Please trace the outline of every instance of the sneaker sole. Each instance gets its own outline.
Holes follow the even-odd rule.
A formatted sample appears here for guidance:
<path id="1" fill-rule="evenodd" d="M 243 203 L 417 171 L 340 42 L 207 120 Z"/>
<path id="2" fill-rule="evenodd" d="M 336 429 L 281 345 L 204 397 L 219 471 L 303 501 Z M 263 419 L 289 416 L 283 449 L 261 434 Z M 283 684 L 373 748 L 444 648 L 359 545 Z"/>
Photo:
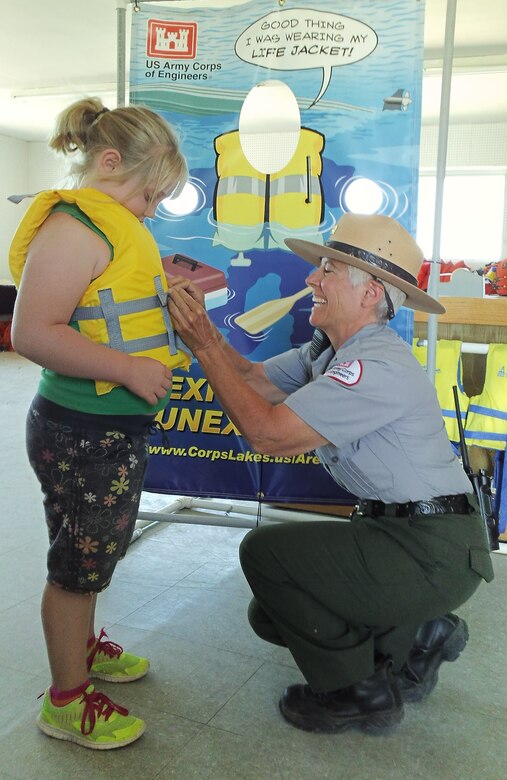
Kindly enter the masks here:
<path id="1" fill-rule="evenodd" d="M 123 676 L 113 675 L 101 672 L 96 672 L 91 669 L 88 676 L 105 681 L 115 683 L 126 683 L 134 681 L 143 678 L 148 673 L 149 669 L 148 669 L 136 675 L 128 675 Z"/>
<path id="2" fill-rule="evenodd" d="M 464 649 L 469 638 L 469 630 L 466 622 L 460 618 L 458 623 L 455 629 L 443 644 L 440 650 L 441 654 L 441 660 L 431 676 L 427 679 L 425 685 L 414 685 L 412 688 L 404 689 L 400 686 L 400 690 L 404 703 L 416 703 L 421 701 L 429 696 L 437 684 L 438 680 L 439 667 L 443 661 L 452 662 L 456 660 Z"/>
<path id="3" fill-rule="evenodd" d="M 145 726 L 144 722 L 141 729 L 134 735 L 121 741 L 109 743 L 99 743 L 91 741 L 82 736 L 68 732 L 51 725 L 42 719 L 40 715 L 36 719 L 37 727 L 47 735 L 53 738 L 73 742 L 87 748 L 95 750 L 109 750 L 123 747 L 135 741 L 141 737 L 145 730 Z"/>
<path id="4" fill-rule="evenodd" d="M 393 710 L 357 716 L 340 722 L 322 721 L 318 723 L 305 719 L 302 715 L 290 711 L 286 711 L 281 700 L 279 706 L 280 711 L 285 720 L 295 727 L 308 732 L 332 734 L 341 733 L 353 729 L 359 730 L 372 735 L 384 733 L 393 729 L 403 720 L 404 714 L 402 706 Z"/>

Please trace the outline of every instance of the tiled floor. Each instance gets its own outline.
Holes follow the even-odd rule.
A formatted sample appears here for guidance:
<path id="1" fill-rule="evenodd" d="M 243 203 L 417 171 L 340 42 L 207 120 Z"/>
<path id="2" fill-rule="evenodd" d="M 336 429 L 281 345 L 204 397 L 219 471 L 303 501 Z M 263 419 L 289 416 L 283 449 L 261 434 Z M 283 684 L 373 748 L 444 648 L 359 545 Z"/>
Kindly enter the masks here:
<path id="1" fill-rule="evenodd" d="M 39 615 L 39 599 L 45 575 L 46 536 L 38 486 L 27 464 L 23 442 L 25 413 L 37 381 L 38 369 L 13 353 L 0 353 L 2 448 L 0 458 L 0 594 L 0 779 L 37 780 L 107 780 L 312 780 L 349 778 L 353 780 L 505 780 L 507 776 L 507 676 L 506 672 L 507 602 L 507 555 L 495 555 L 496 580 L 483 588 L 459 612 L 468 621 L 471 637 L 459 662 L 442 666 L 438 688 L 424 704 L 406 706 L 405 720 L 391 736 L 373 737 L 351 732 L 338 736 L 319 736 L 297 731 L 281 720 L 276 704 L 284 685 L 302 680 L 288 652 L 261 642 L 250 630 L 245 615 L 250 593 L 238 566 L 237 549 L 245 529 L 163 523 L 147 530 L 131 547 L 126 559 L 119 565 L 110 589 L 99 598 L 99 621 L 106 626 L 111 639 L 151 659 L 153 669 L 145 679 L 129 685 L 104 684 L 104 691 L 147 721 L 147 733 L 136 743 L 122 750 L 94 752 L 41 735 L 34 723 L 40 704 L 36 697 L 48 683 L 47 663 Z M 144 506 L 151 509 L 157 499 L 146 494 Z"/>

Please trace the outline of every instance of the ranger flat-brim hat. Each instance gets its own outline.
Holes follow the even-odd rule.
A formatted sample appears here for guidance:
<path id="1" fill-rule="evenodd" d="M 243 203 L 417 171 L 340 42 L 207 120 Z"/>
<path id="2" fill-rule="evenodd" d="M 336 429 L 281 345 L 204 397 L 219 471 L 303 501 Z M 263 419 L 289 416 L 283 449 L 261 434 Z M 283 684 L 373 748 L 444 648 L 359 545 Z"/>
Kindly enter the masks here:
<path id="1" fill-rule="evenodd" d="M 445 313 L 445 309 L 440 303 L 417 286 L 417 277 L 423 261 L 423 252 L 409 233 L 393 218 L 385 216 L 345 213 L 339 220 L 330 240 L 323 245 L 299 239 L 286 239 L 285 244 L 295 253 L 314 265 L 319 267 L 323 257 L 342 262 L 365 271 L 382 281 L 388 282 L 405 293 L 407 297 L 403 305 L 413 309 L 436 314 Z"/>

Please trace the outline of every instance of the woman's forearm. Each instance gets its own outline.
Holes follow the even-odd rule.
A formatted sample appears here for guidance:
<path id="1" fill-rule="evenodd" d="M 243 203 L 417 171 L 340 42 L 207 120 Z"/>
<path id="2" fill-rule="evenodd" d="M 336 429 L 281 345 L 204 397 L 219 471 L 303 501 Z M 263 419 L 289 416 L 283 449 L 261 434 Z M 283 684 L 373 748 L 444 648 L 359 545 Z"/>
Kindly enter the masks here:
<path id="1" fill-rule="evenodd" d="M 234 368 L 245 382 L 264 398 L 272 404 L 280 403 L 286 398 L 286 394 L 278 388 L 269 380 L 261 363 L 255 363 L 244 357 L 228 343 L 224 337 L 217 329 L 217 340 L 223 352 Z"/>

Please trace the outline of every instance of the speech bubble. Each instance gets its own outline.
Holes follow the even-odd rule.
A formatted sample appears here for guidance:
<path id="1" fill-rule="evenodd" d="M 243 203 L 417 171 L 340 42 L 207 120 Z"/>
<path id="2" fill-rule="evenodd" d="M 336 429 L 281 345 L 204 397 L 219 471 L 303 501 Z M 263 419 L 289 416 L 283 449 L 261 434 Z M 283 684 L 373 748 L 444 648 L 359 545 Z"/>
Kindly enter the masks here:
<path id="1" fill-rule="evenodd" d="M 329 86 L 333 67 L 348 65 L 364 59 L 374 51 L 377 45 L 378 37 L 374 30 L 363 22 L 340 14 L 301 8 L 302 9 L 284 9 L 272 12 L 252 23 L 238 38 L 235 45 L 235 54 L 245 62 L 272 70 L 290 71 L 323 67 L 323 77 L 320 90 L 310 107 L 319 101 Z"/>

